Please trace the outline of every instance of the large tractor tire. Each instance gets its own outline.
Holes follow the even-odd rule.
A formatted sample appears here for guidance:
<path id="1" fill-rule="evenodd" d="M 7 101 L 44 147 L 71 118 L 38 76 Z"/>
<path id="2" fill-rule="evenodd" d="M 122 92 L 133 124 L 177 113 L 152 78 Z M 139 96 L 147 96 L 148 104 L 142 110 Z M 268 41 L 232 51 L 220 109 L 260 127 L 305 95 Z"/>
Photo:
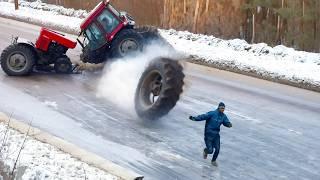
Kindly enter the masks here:
<path id="1" fill-rule="evenodd" d="M 23 76 L 28 75 L 31 73 L 36 60 L 36 56 L 33 48 L 22 44 L 12 44 L 2 51 L 1 58 L 0 57 L 1 62 L 1 66 L 3 70 L 7 75 L 12 76 Z"/>
<path id="2" fill-rule="evenodd" d="M 119 58 L 124 57 L 130 54 L 135 53 L 142 50 L 143 44 L 142 40 L 143 40 L 142 36 L 133 29 L 124 29 L 118 33 L 115 38 L 112 42 L 111 45 L 110 54 L 112 58 Z"/>
<path id="3" fill-rule="evenodd" d="M 165 58 L 157 58 L 151 62 L 140 78 L 136 91 L 135 96 L 135 108 L 138 115 L 139 116 L 144 119 L 157 119 L 169 113 L 169 112 L 176 104 L 179 99 L 180 95 L 183 91 L 184 79 L 184 75 L 182 66 L 176 61 L 171 59 Z"/>
<path id="4" fill-rule="evenodd" d="M 64 56 L 57 58 L 56 62 L 54 64 L 54 69 L 56 73 L 61 74 L 68 74 L 72 73 L 72 63 L 68 57 L 67 56 Z"/>

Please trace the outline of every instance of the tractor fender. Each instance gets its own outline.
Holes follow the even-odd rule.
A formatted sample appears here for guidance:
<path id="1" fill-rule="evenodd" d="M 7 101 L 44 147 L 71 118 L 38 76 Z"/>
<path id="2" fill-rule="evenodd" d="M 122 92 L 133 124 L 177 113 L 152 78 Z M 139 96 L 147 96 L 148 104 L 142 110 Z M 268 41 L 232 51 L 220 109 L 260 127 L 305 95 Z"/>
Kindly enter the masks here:
<path id="1" fill-rule="evenodd" d="M 29 46 L 33 49 L 35 49 L 35 45 L 29 40 L 22 38 L 18 37 L 14 37 L 12 41 L 13 44 L 21 44 Z"/>
<path id="2" fill-rule="evenodd" d="M 12 40 L 12 44 L 17 44 L 26 46 L 30 48 L 34 53 L 35 57 L 38 57 L 38 54 L 34 43 L 29 40 L 23 38 L 17 37 L 13 37 Z"/>

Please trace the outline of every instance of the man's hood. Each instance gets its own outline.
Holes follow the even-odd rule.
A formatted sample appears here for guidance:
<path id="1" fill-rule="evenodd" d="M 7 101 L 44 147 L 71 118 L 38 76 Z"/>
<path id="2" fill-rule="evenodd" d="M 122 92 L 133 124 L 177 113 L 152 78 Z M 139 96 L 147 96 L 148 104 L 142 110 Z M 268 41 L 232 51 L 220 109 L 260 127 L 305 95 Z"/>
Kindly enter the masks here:
<path id="1" fill-rule="evenodd" d="M 218 106 L 218 108 L 221 107 L 225 107 L 225 104 L 222 102 L 220 102 Z"/>

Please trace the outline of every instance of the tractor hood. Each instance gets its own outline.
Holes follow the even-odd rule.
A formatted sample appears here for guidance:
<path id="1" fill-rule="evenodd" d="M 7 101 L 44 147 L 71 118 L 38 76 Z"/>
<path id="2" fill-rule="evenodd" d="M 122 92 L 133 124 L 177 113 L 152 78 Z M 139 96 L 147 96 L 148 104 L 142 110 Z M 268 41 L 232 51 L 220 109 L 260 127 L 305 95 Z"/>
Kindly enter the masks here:
<path id="1" fill-rule="evenodd" d="M 121 13 L 120 11 L 120 16 L 125 19 L 126 23 L 127 21 L 129 25 L 134 26 L 135 25 L 135 21 L 133 17 L 128 13 L 124 11 L 122 11 Z"/>

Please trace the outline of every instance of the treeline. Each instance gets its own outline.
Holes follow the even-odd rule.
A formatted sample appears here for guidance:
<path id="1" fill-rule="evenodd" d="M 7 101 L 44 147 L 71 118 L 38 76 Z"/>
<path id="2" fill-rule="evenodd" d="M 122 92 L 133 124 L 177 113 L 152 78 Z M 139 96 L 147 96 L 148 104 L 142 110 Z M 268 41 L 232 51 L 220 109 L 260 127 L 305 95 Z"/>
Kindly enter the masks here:
<path id="1" fill-rule="evenodd" d="M 183 29 L 198 33 L 212 34 L 219 37 L 228 38 L 241 38 L 253 43 L 265 42 L 271 45 L 277 45 L 281 44 L 303 50 L 320 52 L 320 0 L 178 0 L 164 0 L 163 8 L 164 10 L 163 14 L 162 25 L 167 28 L 174 28 Z"/>
<path id="2" fill-rule="evenodd" d="M 250 42 L 259 42 L 263 41 L 273 45 L 282 44 L 303 50 L 310 50 L 319 52 L 320 48 L 320 0 L 247 0 L 241 7 L 246 13 L 247 24 L 245 36 L 244 38 Z"/>

